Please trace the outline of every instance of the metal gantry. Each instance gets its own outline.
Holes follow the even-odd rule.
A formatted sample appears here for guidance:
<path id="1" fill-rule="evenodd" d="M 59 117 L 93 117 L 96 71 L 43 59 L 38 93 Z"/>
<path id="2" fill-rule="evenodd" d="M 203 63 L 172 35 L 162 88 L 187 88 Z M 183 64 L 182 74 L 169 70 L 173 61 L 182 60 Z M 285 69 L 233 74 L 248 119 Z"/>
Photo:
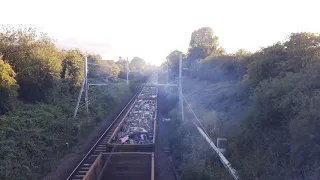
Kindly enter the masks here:
<path id="1" fill-rule="evenodd" d="M 184 111 L 182 95 L 182 54 L 180 54 L 179 57 L 179 78 L 178 85 L 174 84 L 170 84 L 169 81 L 169 59 L 167 59 L 167 65 L 166 82 L 168 83 L 164 84 L 155 84 L 153 85 L 160 86 L 165 86 L 167 92 L 167 89 L 169 86 L 178 87 L 179 95 L 179 107 L 181 116 L 181 120 L 184 121 Z"/>
<path id="2" fill-rule="evenodd" d="M 87 75 L 88 69 L 87 70 L 88 65 L 87 58 L 88 57 L 84 56 L 84 80 L 83 80 L 81 88 L 79 94 L 76 106 L 73 117 L 76 117 L 78 110 L 81 98 L 83 91 L 84 89 L 85 91 L 85 102 L 87 114 L 89 112 L 88 105 L 88 87 L 89 87 L 87 79 Z"/>
<path id="3" fill-rule="evenodd" d="M 85 100 L 86 112 L 89 113 L 89 103 L 88 94 L 89 86 L 102 86 L 109 85 L 109 83 L 93 83 L 89 84 L 88 81 L 88 64 L 93 65 L 100 66 L 99 64 L 89 63 L 88 62 L 87 56 L 84 56 L 84 79 L 82 83 L 82 84 L 77 101 L 77 102 L 74 113 L 73 117 L 76 117 L 79 107 L 79 106 L 81 99 L 83 91 L 85 91 Z M 128 58 L 127 56 L 126 70 L 127 78 L 126 76 L 126 80 L 127 86 L 129 83 L 129 63 Z"/>

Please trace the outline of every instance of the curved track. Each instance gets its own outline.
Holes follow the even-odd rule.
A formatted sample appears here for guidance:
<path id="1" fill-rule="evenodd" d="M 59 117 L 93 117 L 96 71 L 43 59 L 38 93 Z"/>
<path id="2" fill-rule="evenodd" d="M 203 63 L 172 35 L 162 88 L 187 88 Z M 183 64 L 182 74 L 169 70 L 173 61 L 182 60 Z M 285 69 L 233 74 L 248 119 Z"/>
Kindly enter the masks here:
<path id="1" fill-rule="evenodd" d="M 76 167 L 72 173 L 71 173 L 67 179 L 68 180 L 82 180 L 93 163 L 100 153 L 106 152 L 106 153 L 111 151 L 111 149 L 107 147 L 107 143 L 109 139 L 114 131 L 118 126 L 122 119 L 130 110 L 134 102 L 139 94 L 143 88 L 144 87 L 141 87 L 130 100 L 114 120 L 111 124 L 104 132 L 81 161 Z"/>

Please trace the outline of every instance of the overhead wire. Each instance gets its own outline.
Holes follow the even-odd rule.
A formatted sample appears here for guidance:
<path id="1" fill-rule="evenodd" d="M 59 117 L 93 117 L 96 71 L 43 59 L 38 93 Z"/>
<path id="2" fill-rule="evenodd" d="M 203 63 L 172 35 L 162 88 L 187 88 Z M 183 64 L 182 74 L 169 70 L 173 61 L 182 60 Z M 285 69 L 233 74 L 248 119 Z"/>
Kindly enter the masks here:
<path id="1" fill-rule="evenodd" d="M 88 100 L 88 101 L 83 103 L 79 105 L 79 109 L 83 108 L 86 104 L 91 104 L 97 100 L 99 99 L 97 98 L 101 96 L 100 95 L 97 95 L 93 96 L 93 98 Z M 64 118 L 71 118 L 69 117 L 73 115 L 73 112 L 65 116 L 61 116 L 57 119 L 56 120 L 56 121 L 60 120 Z M 101 86 L 96 86 L 92 88 L 89 90 L 94 90 L 98 88 L 99 87 Z M 118 85 L 117 83 L 116 85 Z"/>
<path id="2" fill-rule="evenodd" d="M 88 62 L 87 64 L 98 66 L 111 66 L 109 65 L 99 64 L 93 63 Z"/>
<path id="3" fill-rule="evenodd" d="M 70 118 L 71 115 L 72 117 L 73 113 L 74 112 L 70 113 L 65 116 L 61 116 L 57 119 L 54 120 L 58 121 L 64 118 Z M 88 102 L 89 104 L 89 101 L 88 101 L 84 103 L 80 105 L 79 104 L 79 109 L 84 107 Z"/>
<path id="4" fill-rule="evenodd" d="M 203 130 L 210 139 L 212 140 L 208 133 L 207 132 L 199 119 L 191 107 L 191 106 L 186 99 L 184 95 L 182 95 L 182 97 L 186 103 L 188 107 L 188 108 L 194 116 L 196 119 L 198 123 L 199 123 Z"/>

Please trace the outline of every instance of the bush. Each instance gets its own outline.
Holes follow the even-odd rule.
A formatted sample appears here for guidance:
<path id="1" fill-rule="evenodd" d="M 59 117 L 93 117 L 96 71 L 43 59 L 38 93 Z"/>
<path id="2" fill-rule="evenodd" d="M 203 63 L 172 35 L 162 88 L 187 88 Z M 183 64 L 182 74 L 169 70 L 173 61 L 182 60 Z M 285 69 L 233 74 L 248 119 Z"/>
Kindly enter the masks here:
<path id="1" fill-rule="evenodd" d="M 17 102 L 17 91 L 19 86 L 16 83 L 16 82 L 15 78 L 16 74 L 9 64 L 4 62 L 0 57 L 0 100 L 1 98 L 0 105 L 0 114 L 3 114 L 14 108 L 14 106 Z"/>
<path id="2" fill-rule="evenodd" d="M 66 90 L 62 88 L 59 94 L 51 104 L 38 103 L 36 104 L 21 104 L 18 109 L 6 115 L 0 116 L 0 144 L 1 148 L 0 155 L 0 179 L 10 179 L 14 180 L 23 179 L 37 179 L 49 172 L 63 155 L 69 151 L 66 145 L 68 142 L 70 147 L 77 144 L 80 138 L 101 121 L 116 107 L 127 97 L 130 92 L 127 86 L 123 84 L 121 85 L 111 85 L 107 87 L 98 87 L 90 89 L 90 104 L 89 106 L 90 116 L 86 115 L 84 106 L 80 106 L 79 113 L 76 119 L 72 117 L 76 101 L 76 91 L 74 96 L 67 93 L 62 93 Z"/>
<path id="3" fill-rule="evenodd" d="M 191 67 L 190 77 L 195 79 L 184 78 L 184 94 L 190 101 L 194 110 L 201 120 L 204 127 L 212 138 L 221 137 L 227 137 L 229 146 L 227 157 L 237 170 L 242 179 L 276 180 L 281 179 L 317 179 L 320 175 L 319 167 L 320 137 L 317 132 L 320 128 L 320 113 L 319 109 L 320 85 L 319 79 L 320 75 L 320 39 L 319 35 L 310 33 L 296 33 L 291 35 L 287 41 L 264 48 L 251 55 L 240 58 L 237 54 L 233 56 L 211 56 Z M 206 178 L 213 179 L 225 172 L 219 172 L 214 176 L 216 169 L 212 170 L 214 162 L 210 162 L 210 158 L 204 158 L 200 155 L 205 154 L 206 144 L 197 139 L 197 134 L 193 134 L 194 127 L 188 126 L 186 122 L 180 122 L 172 125 L 172 145 L 175 150 L 177 165 L 182 173 L 186 171 L 185 178 L 189 179 Z M 217 115 L 217 119 L 211 117 L 212 110 Z M 186 120 L 189 115 L 185 114 Z"/>
<path id="4" fill-rule="evenodd" d="M 220 55 L 220 56 L 213 55 L 201 61 L 197 64 L 193 65 L 191 69 L 191 76 L 194 77 L 198 78 L 201 80 L 208 80 L 212 82 L 217 82 L 233 80 L 237 80 L 245 73 L 244 69 L 244 65 L 238 60 L 237 60 L 235 56 Z"/>

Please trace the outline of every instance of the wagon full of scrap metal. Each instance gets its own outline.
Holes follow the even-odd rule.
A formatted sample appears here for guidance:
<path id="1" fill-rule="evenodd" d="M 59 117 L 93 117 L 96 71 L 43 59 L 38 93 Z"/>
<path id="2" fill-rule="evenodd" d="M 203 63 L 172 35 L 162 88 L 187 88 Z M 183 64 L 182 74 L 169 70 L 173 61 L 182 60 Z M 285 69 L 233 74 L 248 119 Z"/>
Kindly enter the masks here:
<path id="1" fill-rule="evenodd" d="M 108 141 L 108 147 L 112 148 L 112 152 L 153 152 L 154 148 L 156 132 L 156 126 L 157 104 L 157 87 L 147 86 L 149 87 L 144 87 L 138 97 L 129 111 L 117 127 Z"/>

